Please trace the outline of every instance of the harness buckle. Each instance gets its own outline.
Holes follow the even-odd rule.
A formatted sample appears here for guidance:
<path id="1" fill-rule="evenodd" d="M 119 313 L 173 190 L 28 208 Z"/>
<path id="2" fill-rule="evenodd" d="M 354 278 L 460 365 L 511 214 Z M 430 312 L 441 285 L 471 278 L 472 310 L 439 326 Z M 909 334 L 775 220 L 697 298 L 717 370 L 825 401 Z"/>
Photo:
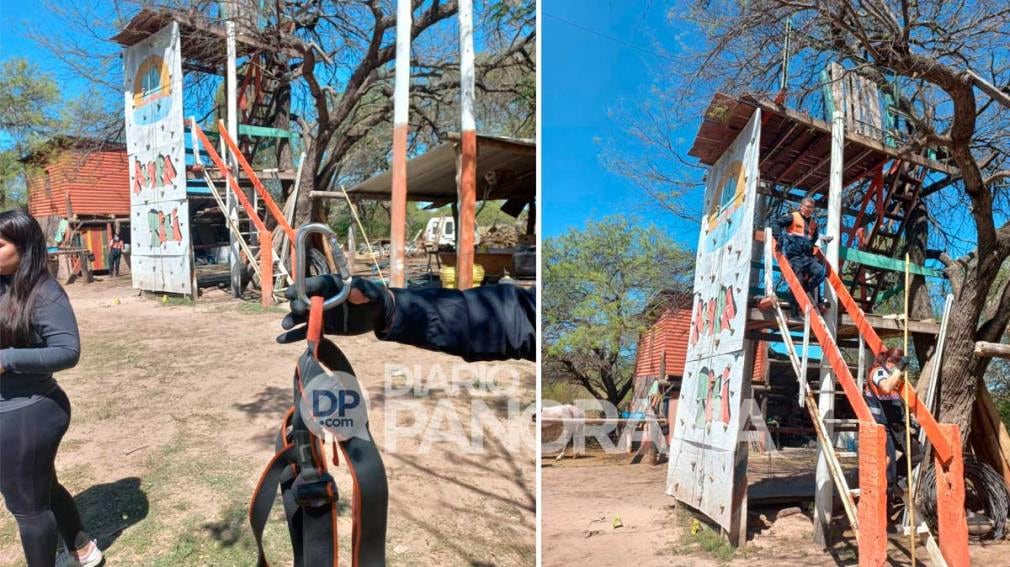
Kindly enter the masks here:
<path id="1" fill-rule="evenodd" d="M 296 477 L 292 487 L 294 491 L 295 502 L 302 508 L 316 508 L 334 504 L 338 499 L 338 489 L 335 481 L 332 476 L 325 472 L 321 473 L 304 471 Z"/>

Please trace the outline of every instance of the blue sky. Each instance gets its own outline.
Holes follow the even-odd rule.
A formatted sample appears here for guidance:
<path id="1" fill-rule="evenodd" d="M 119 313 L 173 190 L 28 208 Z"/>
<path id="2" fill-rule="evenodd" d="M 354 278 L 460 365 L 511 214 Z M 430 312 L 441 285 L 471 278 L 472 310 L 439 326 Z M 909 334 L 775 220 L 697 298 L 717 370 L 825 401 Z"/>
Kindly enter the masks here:
<path id="1" fill-rule="evenodd" d="M 682 244 L 693 249 L 697 244 L 697 226 L 680 220 L 651 204 L 648 198 L 623 177 L 612 173 L 601 163 L 600 154 L 608 144 L 620 146 L 626 138 L 622 126 L 608 114 L 619 106 L 634 107 L 648 92 L 654 81 L 669 63 L 657 52 L 661 49 L 676 50 L 672 29 L 667 20 L 667 6 L 652 2 L 619 2 L 611 0 L 554 1 L 541 3 L 543 45 L 542 50 L 542 166 L 543 234 L 547 238 L 581 226 L 588 220 L 610 215 L 633 215 L 643 223 L 667 227 L 670 234 Z M 689 146 L 698 124 L 686 125 L 679 135 Z M 700 201 L 701 193 L 696 191 L 687 198 Z"/>

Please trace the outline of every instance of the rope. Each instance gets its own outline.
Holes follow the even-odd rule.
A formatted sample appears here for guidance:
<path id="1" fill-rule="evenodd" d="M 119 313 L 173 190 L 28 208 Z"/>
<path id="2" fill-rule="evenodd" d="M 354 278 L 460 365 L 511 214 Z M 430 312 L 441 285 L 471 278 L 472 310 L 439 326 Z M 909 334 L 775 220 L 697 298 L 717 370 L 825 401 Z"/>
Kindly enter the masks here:
<path id="1" fill-rule="evenodd" d="M 909 535 L 909 544 L 911 563 L 913 567 L 916 565 L 916 547 L 917 527 L 915 519 L 915 489 L 911 455 L 906 455 L 907 478 L 909 483 L 908 517 Z M 904 352 L 907 357 L 909 346 L 909 300 L 910 278 L 910 257 L 906 251 L 905 258 L 904 321 Z M 905 449 L 911 448 L 910 422 L 911 408 L 906 406 L 904 413 L 905 437 Z"/>
<path id="2" fill-rule="evenodd" d="M 993 529 L 986 534 L 972 534 L 969 530 L 969 536 L 973 541 L 988 540 L 1002 540 L 1006 535 L 1008 513 L 1010 515 L 1010 494 L 1002 476 L 989 465 L 979 460 L 975 456 L 965 454 L 964 459 L 965 497 L 966 509 L 975 512 L 982 512 L 993 524 Z M 924 469 L 919 485 L 919 493 L 920 511 L 931 528 L 935 530 L 937 526 L 936 482 L 934 465 Z"/>
<path id="3" fill-rule="evenodd" d="M 341 190 L 347 202 L 349 208 L 360 230 L 376 269 L 380 278 L 385 281 L 384 277 L 372 247 L 371 246 L 365 230 L 356 212 L 356 208 L 351 201 L 345 188 L 341 185 Z"/>

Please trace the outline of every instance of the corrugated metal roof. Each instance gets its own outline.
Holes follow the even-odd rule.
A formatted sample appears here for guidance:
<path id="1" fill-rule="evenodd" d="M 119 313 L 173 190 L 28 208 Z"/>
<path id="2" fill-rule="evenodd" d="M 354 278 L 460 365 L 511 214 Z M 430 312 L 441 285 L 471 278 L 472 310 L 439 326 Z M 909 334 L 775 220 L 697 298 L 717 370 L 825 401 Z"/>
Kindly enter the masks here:
<path id="1" fill-rule="evenodd" d="M 666 375 L 683 376 L 688 346 L 691 320 L 691 306 L 674 309 L 668 309 L 664 313 L 649 330 L 645 332 L 639 341 L 636 356 L 635 377 L 659 376 L 660 362 L 664 351 L 666 355 Z M 767 344 L 762 342 L 757 345 L 757 352 L 752 378 L 757 381 L 764 381 L 767 368 Z"/>
<path id="2" fill-rule="evenodd" d="M 46 166 L 44 171 L 32 176 L 29 180 L 29 211 L 36 217 L 54 215 L 67 216 L 67 197 L 68 193 L 73 214 L 77 215 L 128 216 L 130 212 L 129 173 L 126 150 L 99 151 L 67 150 L 58 155 Z"/>
<path id="3" fill-rule="evenodd" d="M 531 140 L 477 135 L 477 192 L 479 200 L 494 200 L 514 198 L 533 199 L 536 191 L 536 143 Z M 456 180 L 456 154 L 454 142 L 446 142 L 407 162 L 407 199 L 413 201 L 428 201 L 439 203 L 455 201 L 457 193 Z M 367 198 L 388 200 L 391 192 L 391 171 L 385 171 L 348 190 L 349 194 Z M 496 183 L 492 186 L 484 176 L 495 171 Z"/>

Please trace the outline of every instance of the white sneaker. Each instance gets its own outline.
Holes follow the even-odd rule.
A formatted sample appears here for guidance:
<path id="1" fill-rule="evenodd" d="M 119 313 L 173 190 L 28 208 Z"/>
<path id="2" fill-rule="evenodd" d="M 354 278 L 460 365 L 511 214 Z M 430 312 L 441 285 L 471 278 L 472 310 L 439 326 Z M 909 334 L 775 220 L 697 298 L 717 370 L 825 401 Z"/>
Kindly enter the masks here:
<path id="1" fill-rule="evenodd" d="M 102 563 L 104 559 L 102 552 L 99 548 L 96 540 L 91 540 L 91 551 L 84 557 L 79 559 L 73 554 L 65 550 L 61 551 L 57 558 L 55 567 L 96 567 Z"/>

